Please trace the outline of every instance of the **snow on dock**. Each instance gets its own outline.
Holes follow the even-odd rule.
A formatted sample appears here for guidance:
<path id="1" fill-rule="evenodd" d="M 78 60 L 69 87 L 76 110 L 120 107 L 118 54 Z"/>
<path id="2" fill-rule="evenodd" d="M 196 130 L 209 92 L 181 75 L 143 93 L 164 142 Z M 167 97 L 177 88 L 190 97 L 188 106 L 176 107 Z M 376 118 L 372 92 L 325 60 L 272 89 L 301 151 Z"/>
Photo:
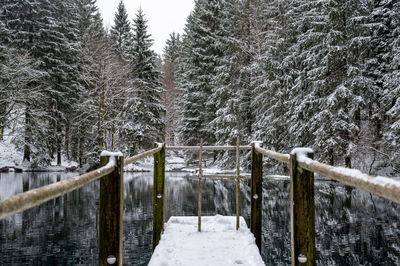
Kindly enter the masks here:
<path id="1" fill-rule="evenodd" d="M 265 265 L 255 243 L 255 239 L 244 221 L 243 217 L 240 217 L 240 229 L 236 232 L 236 217 L 216 215 L 217 216 L 202 216 L 202 232 L 198 232 L 197 224 L 198 220 L 198 216 L 182 217 L 172 216 L 166 224 L 160 241 L 154 252 L 148 266 L 168 266 L 187 265 L 194 266 L 198 265 L 204 266 L 208 265 L 212 266 L 219 265 L 245 265 L 252 266 Z"/>

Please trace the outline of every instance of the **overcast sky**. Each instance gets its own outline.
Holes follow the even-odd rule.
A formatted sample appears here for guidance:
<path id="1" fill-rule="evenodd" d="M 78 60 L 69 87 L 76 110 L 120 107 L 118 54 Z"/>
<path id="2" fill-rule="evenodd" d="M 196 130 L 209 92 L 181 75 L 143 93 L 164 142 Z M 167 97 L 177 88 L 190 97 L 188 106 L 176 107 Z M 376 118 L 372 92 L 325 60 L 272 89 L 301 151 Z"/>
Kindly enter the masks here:
<path id="1" fill-rule="evenodd" d="M 161 54 L 166 40 L 168 39 L 170 33 L 175 32 L 182 34 L 186 19 L 190 13 L 194 6 L 194 0 L 123 0 L 128 13 L 131 24 L 136 15 L 138 8 L 141 7 L 148 22 L 148 31 L 154 41 L 153 48 L 157 53 Z M 97 4 L 101 13 L 102 14 L 105 26 L 109 28 L 113 25 L 113 20 L 118 4 L 120 0 L 97 0 Z"/>

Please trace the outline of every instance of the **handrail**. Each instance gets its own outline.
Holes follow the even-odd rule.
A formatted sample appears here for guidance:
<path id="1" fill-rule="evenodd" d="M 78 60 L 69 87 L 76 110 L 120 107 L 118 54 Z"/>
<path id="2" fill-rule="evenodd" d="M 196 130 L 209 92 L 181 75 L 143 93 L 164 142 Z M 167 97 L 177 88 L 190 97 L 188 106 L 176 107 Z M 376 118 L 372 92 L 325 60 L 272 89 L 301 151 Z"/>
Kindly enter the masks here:
<path id="1" fill-rule="evenodd" d="M 202 178 L 209 178 L 213 179 L 213 178 L 217 179 L 220 178 L 233 179 L 238 177 L 241 178 L 241 179 L 250 177 L 250 175 L 241 175 L 237 176 L 237 175 L 219 174 L 211 174 L 207 175 L 202 175 Z"/>
<path id="2" fill-rule="evenodd" d="M 253 142 L 254 154 L 262 154 L 290 165 L 290 195 L 291 229 L 291 265 L 298 265 L 306 263 L 308 265 L 315 265 L 315 217 L 314 194 L 314 173 L 320 174 L 337 181 L 382 197 L 400 204 L 400 182 L 394 180 L 386 177 L 375 177 L 364 174 L 358 170 L 341 167 L 336 167 L 313 160 L 313 151 L 308 148 L 295 148 L 290 154 L 284 154 L 264 149 L 260 147 L 260 142 Z M 256 235 L 256 240 L 260 237 L 261 233 L 259 231 Z"/>
<path id="3" fill-rule="evenodd" d="M 149 150 L 139 154 L 133 156 L 125 159 L 124 161 L 124 165 L 126 165 L 134 162 L 138 160 L 146 157 L 150 155 L 152 155 L 160 151 L 162 148 L 160 145 L 159 147 Z"/>
<path id="4" fill-rule="evenodd" d="M 108 174 L 112 173 L 115 169 L 115 161 L 113 163 L 85 174 L 54 183 L 49 185 L 18 194 L 2 200 L 0 200 L 0 220 L 14 214 L 31 208 L 75 190 L 80 188 L 87 184 Z"/>
<path id="5" fill-rule="evenodd" d="M 55 183 L 15 195 L 0 201 L 0 219 L 3 219 L 14 214 L 31 208 L 80 188 L 89 183 L 111 173 L 115 170 L 115 161 L 112 161 L 110 164 L 82 175 L 74 177 Z M 126 165 L 143 158 L 161 151 L 161 146 L 130 157 L 124 160 L 124 165 Z"/>
<path id="6" fill-rule="evenodd" d="M 256 145 L 255 146 L 255 150 L 260 153 L 267 156 L 268 157 L 278 160 L 285 163 L 289 163 L 289 158 L 290 158 L 289 154 L 284 154 L 276 152 L 270 150 L 264 149 Z"/>
<path id="7" fill-rule="evenodd" d="M 227 150 L 236 150 L 237 148 L 237 146 L 202 146 L 202 150 L 204 151 Z M 166 146 L 166 150 L 189 150 L 198 151 L 200 150 L 200 146 Z M 239 146 L 239 150 L 251 150 L 251 146 Z"/>
<path id="8" fill-rule="evenodd" d="M 300 157 L 298 163 L 298 166 L 309 171 L 320 174 L 332 179 L 366 191 L 400 204 L 400 182 L 384 177 L 375 177 L 364 174 L 358 170 L 340 167 L 336 167 L 319 162 L 308 158 Z M 278 160 L 282 162 L 289 163 L 290 154 L 284 154 L 272 151 L 256 146 L 255 147 L 256 151 L 271 158 Z"/>
<path id="9" fill-rule="evenodd" d="M 358 170 L 340 167 L 336 167 L 315 161 L 308 158 L 303 158 L 306 159 L 302 161 L 301 158 L 298 162 L 298 166 L 302 168 L 328 177 L 335 180 L 382 197 L 392 201 L 400 204 L 400 182 L 386 177 L 375 177 L 364 174 Z"/>

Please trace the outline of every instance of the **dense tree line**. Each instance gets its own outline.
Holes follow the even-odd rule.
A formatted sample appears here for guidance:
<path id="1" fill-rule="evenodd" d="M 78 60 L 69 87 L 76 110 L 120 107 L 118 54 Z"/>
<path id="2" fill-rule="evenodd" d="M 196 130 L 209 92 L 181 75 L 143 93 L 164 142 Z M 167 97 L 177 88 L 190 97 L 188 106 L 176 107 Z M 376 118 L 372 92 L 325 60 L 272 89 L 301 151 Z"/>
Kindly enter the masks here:
<path id="1" fill-rule="evenodd" d="M 398 1 L 346 0 L 197 0 L 193 11 L 189 17 L 182 40 L 176 74 L 181 95 L 180 133 L 183 144 L 196 145 L 201 137 L 209 144 L 234 144 L 236 136 L 240 136 L 242 143 L 247 143 L 252 140 L 260 140 L 270 149 L 287 153 L 295 146 L 308 146 L 315 150 L 316 158 L 333 165 L 353 166 L 375 174 L 381 172 L 398 174 L 400 162 L 400 5 Z M 227 155 L 219 154 L 218 161 L 224 163 L 234 162 Z"/>
<path id="2" fill-rule="evenodd" d="M 296 146 L 308 146 L 315 150 L 317 159 L 336 165 L 352 166 L 371 173 L 399 173 L 400 148 L 400 5 L 397 1 L 347 0 L 196 0 L 194 9 L 188 18 L 183 36 L 172 33 L 165 46 L 162 64 L 150 47 L 152 43 L 143 13 L 140 9 L 134 20 L 130 21 L 122 0 L 118 6 L 112 28 L 105 31 L 95 0 L 50 1 L 46 0 L 0 0 L 0 140 L 6 127 L 13 129 L 15 143 L 24 153 L 24 160 L 36 165 L 47 164 L 56 156 L 59 163 L 62 156 L 85 163 L 96 159 L 100 149 L 119 149 L 129 154 L 151 147 L 153 142 L 162 140 L 165 130 L 167 143 L 197 145 L 202 137 L 206 144 L 234 144 L 238 135 L 243 143 L 261 139 L 267 148 L 286 153 Z M 213 154 L 219 164 L 228 165 L 233 162 L 228 153 Z"/>
<path id="3" fill-rule="evenodd" d="M 147 23 L 140 9 L 131 25 L 122 0 L 115 14 L 114 24 L 109 32 L 105 31 L 95 0 L 0 0 L 0 140 L 2 140 L 5 128 L 11 128 L 17 147 L 24 151 L 24 160 L 33 166 L 46 165 L 56 157 L 60 165 L 62 156 L 72 160 L 78 160 L 81 164 L 98 160 L 98 151 L 104 149 L 121 150 L 127 155 L 152 147 L 154 141 L 162 141 L 164 129 L 163 117 L 165 108 L 161 105 L 161 92 L 160 73 L 157 69 L 157 57 L 150 48 L 152 41 L 147 31 Z"/>

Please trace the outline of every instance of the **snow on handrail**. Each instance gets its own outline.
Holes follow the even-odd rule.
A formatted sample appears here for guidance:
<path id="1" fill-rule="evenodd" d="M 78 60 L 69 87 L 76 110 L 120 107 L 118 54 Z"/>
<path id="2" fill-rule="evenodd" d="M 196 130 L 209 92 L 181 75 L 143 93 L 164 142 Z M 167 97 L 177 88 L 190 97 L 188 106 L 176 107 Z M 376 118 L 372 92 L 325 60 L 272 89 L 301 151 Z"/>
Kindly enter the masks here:
<path id="1" fill-rule="evenodd" d="M 31 208 L 75 190 L 80 188 L 89 183 L 115 171 L 115 159 L 110 159 L 110 162 L 105 166 L 82 175 L 74 177 L 42 187 L 18 194 L 2 200 L 0 200 L 0 220 L 14 214 Z"/>
<path id="2" fill-rule="evenodd" d="M 278 160 L 282 162 L 289 163 L 289 158 L 290 158 L 289 154 L 284 154 L 268 150 L 262 148 L 256 145 L 255 146 L 255 150 L 260 153 L 267 156 L 268 157 Z"/>
<path id="3" fill-rule="evenodd" d="M 306 157 L 304 153 L 305 151 L 312 152 L 312 150 L 304 150 L 304 149 L 299 152 L 292 151 L 297 154 L 298 166 L 309 171 L 317 173 L 343 183 L 363 190 L 390 200 L 400 204 L 400 182 L 386 177 L 380 177 L 382 176 L 375 177 L 364 174 L 358 170 L 341 167 L 335 167 L 330 165 L 324 164 Z M 290 155 L 278 153 L 273 151 L 267 150 L 255 145 L 255 150 L 260 153 L 274 159 L 287 163 L 289 163 Z"/>
<path id="4" fill-rule="evenodd" d="M 400 204 L 400 182 L 389 178 L 380 176 L 376 177 L 364 174 L 359 170 L 341 167 L 336 167 L 318 162 L 306 157 L 301 156 L 297 158 L 298 162 L 298 166 L 302 168 L 325 176 L 351 186 L 358 188 L 387 199 Z"/>
<path id="5" fill-rule="evenodd" d="M 39 188 L 18 194 L 2 200 L 0 200 L 0 220 L 14 214 L 31 208 L 80 188 L 89 183 L 113 172 L 116 165 L 115 156 L 121 156 L 123 153 L 115 153 L 103 152 L 102 156 L 110 156 L 109 162 L 104 166 L 82 175 L 74 177 Z M 124 162 L 125 165 L 160 151 L 162 146 L 153 149 L 131 157 L 126 159 Z"/>
<path id="6" fill-rule="evenodd" d="M 162 145 L 157 145 L 159 146 L 155 148 L 144 152 L 133 156 L 125 159 L 124 161 L 124 165 L 127 165 L 134 162 L 138 160 L 146 157 L 150 155 L 152 155 L 158 152 L 162 149 Z"/>

